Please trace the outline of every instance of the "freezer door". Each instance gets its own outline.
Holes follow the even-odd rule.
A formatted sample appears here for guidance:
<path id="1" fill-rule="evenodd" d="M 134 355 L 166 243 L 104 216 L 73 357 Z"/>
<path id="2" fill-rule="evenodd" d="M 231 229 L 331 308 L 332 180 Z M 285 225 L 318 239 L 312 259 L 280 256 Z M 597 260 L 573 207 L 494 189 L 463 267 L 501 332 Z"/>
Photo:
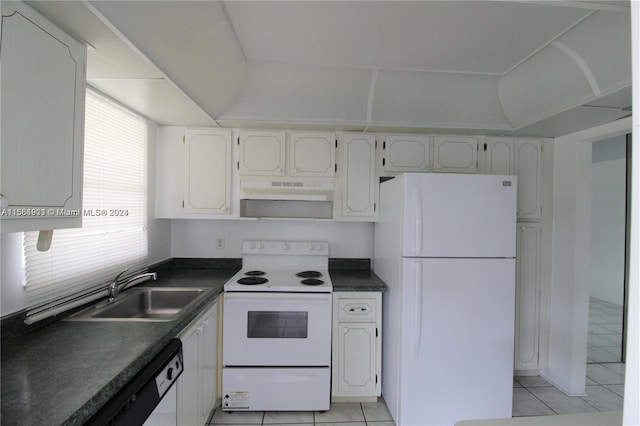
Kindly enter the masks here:
<path id="1" fill-rule="evenodd" d="M 517 188 L 516 177 L 511 176 L 446 174 L 406 174 L 405 179 L 404 235 L 403 256 L 408 257 L 515 257 Z"/>
<path id="2" fill-rule="evenodd" d="M 512 403 L 515 291 L 515 261 L 511 259 L 405 259 L 403 265 L 405 277 L 402 298 L 401 346 L 398 408 L 395 419 L 398 425 L 451 425 L 460 420 L 511 417 Z"/>

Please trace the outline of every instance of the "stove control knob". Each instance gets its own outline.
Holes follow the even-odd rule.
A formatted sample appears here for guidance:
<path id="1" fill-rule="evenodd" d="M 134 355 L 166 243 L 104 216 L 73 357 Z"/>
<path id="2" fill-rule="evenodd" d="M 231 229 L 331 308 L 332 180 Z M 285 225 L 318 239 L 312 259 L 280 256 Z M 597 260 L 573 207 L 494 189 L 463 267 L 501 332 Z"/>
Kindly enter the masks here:
<path id="1" fill-rule="evenodd" d="M 263 243 L 259 243 L 258 245 L 258 249 L 261 250 L 265 249 L 264 248 L 264 244 Z"/>
<path id="2" fill-rule="evenodd" d="M 315 245 L 313 244 L 309 244 L 309 251 L 312 252 L 315 250 Z"/>
<path id="3" fill-rule="evenodd" d="M 284 251 L 288 251 L 290 249 L 290 245 L 288 243 L 284 243 L 283 245 L 283 249 Z"/>
<path id="4" fill-rule="evenodd" d="M 256 243 L 251 243 L 250 242 L 249 247 L 251 251 L 255 250 L 256 245 L 254 244 Z"/>

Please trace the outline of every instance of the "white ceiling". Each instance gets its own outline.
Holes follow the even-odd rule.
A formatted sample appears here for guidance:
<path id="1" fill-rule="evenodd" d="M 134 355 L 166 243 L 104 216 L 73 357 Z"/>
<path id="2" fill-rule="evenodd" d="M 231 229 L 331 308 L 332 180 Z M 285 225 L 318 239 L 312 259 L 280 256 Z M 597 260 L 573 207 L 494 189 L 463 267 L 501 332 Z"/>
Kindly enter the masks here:
<path id="1" fill-rule="evenodd" d="M 373 131 L 476 131 L 492 134 L 533 134 L 550 137 L 617 119 L 630 113 L 621 109 L 631 104 L 629 1 L 551 1 L 545 2 L 491 1 L 157 1 L 31 1 L 27 2 L 93 48 L 88 55 L 88 83 L 163 124 L 214 126 L 321 128 L 330 127 Z"/>
<path id="2" fill-rule="evenodd" d="M 252 62 L 277 62 L 296 65 L 310 65 L 472 73 L 503 74 L 588 14 L 589 10 L 573 8 L 554 8 L 551 14 L 546 6 L 498 2 L 459 1 L 439 2 L 425 1 L 401 2 L 397 1 L 349 2 L 258 2 L 230 1 L 225 4 L 247 58 Z"/>

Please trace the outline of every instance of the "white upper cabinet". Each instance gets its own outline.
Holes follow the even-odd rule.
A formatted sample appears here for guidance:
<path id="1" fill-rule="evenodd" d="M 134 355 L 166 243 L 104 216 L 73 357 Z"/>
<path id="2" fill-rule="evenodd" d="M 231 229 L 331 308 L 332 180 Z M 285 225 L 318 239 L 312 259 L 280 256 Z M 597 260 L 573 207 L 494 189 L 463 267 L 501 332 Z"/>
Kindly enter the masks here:
<path id="1" fill-rule="evenodd" d="M 410 135 L 386 135 L 382 147 L 382 168 L 384 172 L 426 172 L 430 171 L 430 155 L 431 145 L 430 136 Z"/>
<path id="2" fill-rule="evenodd" d="M 543 171 L 542 164 L 542 141 L 539 139 L 517 138 L 515 141 L 515 169 L 518 180 L 518 218 L 523 219 L 538 219 L 541 217 L 542 205 L 542 175 Z"/>
<path id="3" fill-rule="evenodd" d="M 240 176 L 285 176 L 286 172 L 286 141 L 285 132 L 267 131 L 240 131 L 239 136 L 239 172 Z"/>
<path id="4" fill-rule="evenodd" d="M 156 178 L 155 217 L 160 218 L 230 218 L 234 211 L 232 199 L 233 189 L 232 177 L 234 172 L 233 151 L 234 146 L 231 130 L 203 128 L 192 129 L 170 126 L 159 126 L 157 131 L 156 154 Z"/>
<path id="5" fill-rule="evenodd" d="M 314 177 L 331 178 L 335 176 L 336 168 L 336 140 L 335 133 L 329 133 L 293 132 L 288 134 L 278 131 L 239 131 L 239 162 L 238 167 L 240 176 L 285 177 Z"/>
<path id="6" fill-rule="evenodd" d="M 230 210 L 231 170 L 230 172 L 232 143 L 231 136 L 231 131 L 214 129 L 188 129 L 185 133 L 184 145 L 185 153 L 184 208 L 184 213 L 209 213 L 228 214 Z"/>
<path id="7" fill-rule="evenodd" d="M 336 166 L 336 161 L 335 157 L 336 149 L 336 138 L 334 133 L 289 133 L 289 154 L 290 176 L 309 177 L 331 177 L 335 176 Z"/>
<path id="8" fill-rule="evenodd" d="M 485 169 L 488 174 L 501 175 L 514 175 L 514 164 L 515 158 L 514 154 L 515 146 L 513 137 L 492 137 L 487 139 L 484 151 L 486 152 L 485 161 Z"/>
<path id="9" fill-rule="evenodd" d="M 474 173 L 476 173 L 478 168 L 478 138 L 475 136 L 434 136 L 434 172 Z"/>
<path id="10" fill-rule="evenodd" d="M 81 226 L 81 207 L 86 47 L 70 36 L 22 2 L 1 2 L 2 17 L 0 54 L 2 66 L 1 80 L 1 171 L 0 188 L 1 226 L 3 232 L 56 229 Z"/>
<path id="11" fill-rule="evenodd" d="M 491 174 L 503 174 L 516 175 L 518 179 L 518 208 L 517 213 L 519 219 L 540 219 L 542 207 L 541 201 L 542 197 L 542 143 L 541 139 L 530 138 L 488 137 L 485 147 L 485 172 Z"/>
<path id="12" fill-rule="evenodd" d="M 369 134 L 343 134 L 342 158 L 340 186 L 341 194 L 340 200 L 341 208 L 334 216 L 344 219 L 363 220 L 375 220 L 376 214 L 376 198 L 378 186 L 375 181 L 375 135 Z"/>

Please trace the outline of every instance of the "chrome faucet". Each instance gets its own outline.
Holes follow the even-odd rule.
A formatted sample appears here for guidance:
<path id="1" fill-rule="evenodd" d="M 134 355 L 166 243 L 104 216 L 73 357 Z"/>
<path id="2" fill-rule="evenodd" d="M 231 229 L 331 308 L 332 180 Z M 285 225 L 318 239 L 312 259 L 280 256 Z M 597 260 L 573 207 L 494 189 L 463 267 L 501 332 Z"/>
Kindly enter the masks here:
<path id="1" fill-rule="evenodd" d="M 120 291 L 122 291 L 130 285 L 135 282 L 143 278 L 150 278 L 156 281 L 157 277 L 157 273 L 145 273 L 137 275 L 133 277 L 128 280 L 122 285 L 118 286 L 118 280 L 124 273 L 128 271 L 128 268 L 118 273 L 108 287 L 109 297 L 107 302 L 109 303 L 115 301 Z"/>

